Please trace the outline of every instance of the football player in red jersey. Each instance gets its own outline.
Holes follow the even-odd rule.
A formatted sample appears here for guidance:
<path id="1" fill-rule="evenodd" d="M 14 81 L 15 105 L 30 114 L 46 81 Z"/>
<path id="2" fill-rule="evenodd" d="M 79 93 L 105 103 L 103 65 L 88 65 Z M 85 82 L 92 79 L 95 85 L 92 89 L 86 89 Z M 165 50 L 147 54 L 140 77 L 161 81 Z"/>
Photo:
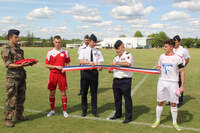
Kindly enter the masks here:
<path id="1" fill-rule="evenodd" d="M 48 88 L 50 91 L 49 100 L 51 108 L 51 110 L 47 115 L 47 117 L 49 117 L 55 114 L 55 96 L 57 83 L 62 96 L 63 115 L 66 119 L 68 117 L 68 113 L 66 111 L 67 103 L 67 99 L 66 90 L 68 89 L 65 72 L 62 71 L 62 67 L 70 64 L 70 59 L 68 51 L 62 48 L 61 47 L 61 42 L 62 40 L 60 36 L 56 35 L 53 40 L 54 48 L 49 51 L 48 52 L 45 61 L 46 67 L 50 70 L 49 77 Z"/>

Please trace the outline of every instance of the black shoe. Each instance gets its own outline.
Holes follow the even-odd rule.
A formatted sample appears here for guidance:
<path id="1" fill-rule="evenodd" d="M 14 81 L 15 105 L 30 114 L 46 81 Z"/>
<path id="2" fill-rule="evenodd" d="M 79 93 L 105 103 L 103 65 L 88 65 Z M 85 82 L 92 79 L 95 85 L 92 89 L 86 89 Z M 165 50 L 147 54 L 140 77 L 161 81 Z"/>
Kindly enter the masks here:
<path id="1" fill-rule="evenodd" d="M 166 106 L 170 106 L 171 105 L 169 101 L 166 105 Z"/>
<path id="2" fill-rule="evenodd" d="M 120 118 L 121 118 L 121 116 L 117 116 L 113 115 L 115 116 L 109 118 L 110 120 L 114 120 Z"/>
<path id="3" fill-rule="evenodd" d="M 81 115 L 82 117 L 86 117 L 87 113 L 82 113 Z"/>
<path id="4" fill-rule="evenodd" d="M 179 108 L 184 104 L 182 103 L 180 103 L 176 106 Z"/>
<path id="5" fill-rule="evenodd" d="M 92 114 L 96 117 L 99 117 L 98 113 L 94 113 Z"/>
<path id="6" fill-rule="evenodd" d="M 132 121 L 131 119 L 126 119 L 121 123 L 126 124 Z"/>

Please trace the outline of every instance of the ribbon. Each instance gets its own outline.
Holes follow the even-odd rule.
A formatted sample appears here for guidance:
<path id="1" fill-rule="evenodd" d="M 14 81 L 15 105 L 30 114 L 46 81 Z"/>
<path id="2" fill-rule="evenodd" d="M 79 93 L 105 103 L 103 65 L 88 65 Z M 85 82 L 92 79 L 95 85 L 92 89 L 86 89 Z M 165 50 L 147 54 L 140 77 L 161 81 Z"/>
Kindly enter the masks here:
<path id="1" fill-rule="evenodd" d="M 133 72 L 145 73 L 152 74 L 160 74 L 160 73 L 159 69 L 150 69 L 142 68 L 132 67 L 118 66 L 102 65 L 97 65 L 93 66 L 87 65 L 81 65 L 79 66 L 67 66 L 63 67 L 63 69 L 61 70 L 65 71 L 69 71 L 84 70 L 89 70 L 101 68 L 103 69 L 114 70 L 128 71 Z"/>

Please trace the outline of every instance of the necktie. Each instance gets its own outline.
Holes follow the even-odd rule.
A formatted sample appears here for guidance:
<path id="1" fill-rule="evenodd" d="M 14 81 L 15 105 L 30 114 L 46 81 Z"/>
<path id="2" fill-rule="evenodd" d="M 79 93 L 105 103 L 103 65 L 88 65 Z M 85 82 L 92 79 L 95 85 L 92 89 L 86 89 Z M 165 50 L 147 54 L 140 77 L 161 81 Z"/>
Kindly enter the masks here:
<path id="1" fill-rule="evenodd" d="M 90 56 L 92 57 L 90 58 L 93 63 L 93 50 L 91 48 L 91 55 Z"/>

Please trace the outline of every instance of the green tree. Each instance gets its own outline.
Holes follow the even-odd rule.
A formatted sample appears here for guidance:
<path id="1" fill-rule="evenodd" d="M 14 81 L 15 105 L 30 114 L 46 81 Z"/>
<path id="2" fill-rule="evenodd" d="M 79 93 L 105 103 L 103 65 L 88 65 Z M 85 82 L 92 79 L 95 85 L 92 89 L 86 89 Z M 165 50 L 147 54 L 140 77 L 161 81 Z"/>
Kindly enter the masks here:
<path id="1" fill-rule="evenodd" d="M 126 35 L 122 34 L 118 37 L 123 38 L 121 37 L 126 37 Z"/>
<path id="2" fill-rule="evenodd" d="M 134 37 L 143 37 L 142 33 L 140 31 L 136 31 L 134 35 Z"/>
<path id="3" fill-rule="evenodd" d="M 187 47 L 188 48 L 194 47 L 195 41 L 195 39 L 191 38 L 183 38 L 181 42 L 182 45 Z"/>
<path id="4" fill-rule="evenodd" d="M 152 47 L 163 47 L 163 44 L 164 40 L 169 39 L 169 38 L 166 34 L 166 33 L 162 31 L 158 33 L 154 33 L 148 36 L 148 37 L 152 37 L 153 38 L 152 43 Z"/>

